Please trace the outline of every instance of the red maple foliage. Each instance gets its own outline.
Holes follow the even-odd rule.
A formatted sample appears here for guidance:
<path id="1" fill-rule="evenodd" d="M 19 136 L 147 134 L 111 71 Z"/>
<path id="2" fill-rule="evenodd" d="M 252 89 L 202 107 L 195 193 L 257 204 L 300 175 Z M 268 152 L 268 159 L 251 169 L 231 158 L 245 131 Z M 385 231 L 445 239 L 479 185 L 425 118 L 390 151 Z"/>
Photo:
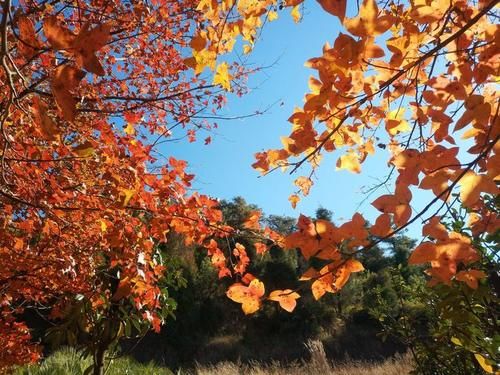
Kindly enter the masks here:
<path id="1" fill-rule="evenodd" d="M 83 1 L 78 3 L 39 1 L 12 2 L 8 0 L 2 3 L 1 23 L 0 116 L 0 302 L 1 368 L 37 359 L 40 349 L 31 342 L 27 328 L 20 320 L 25 307 L 51 306 L 51 318 L 62 317 L 75 297 L 85 298 L 96 310 L 130 296 L 137 310 L 157 329 L 161 324 L 158 281 L 165 271 L 155 255 L 157 246 L 171 233 L 181 234 L 187 243 L 204 244 L 209 238 L 226 232 L 215 200 L 189 191 L 193 176 L 186 172 L 186 162 L 162 154 L 157 146 L 178 136 L 195 142 L 198 131 L 209 131 L 212 125 L 205 117 L 209 114 L 213 118 L 225 102 L 224 93 L 245 76 L 245 69 L 226 62 L 216 65 L 216 57 L 224 52 L 224 47 L 202 60 L 216 70 L 213 79 L 200 68 L 193 73 L 191 51 L 202 49 L 203 17 L 196 0 L 166 1 Z M 118 285 L 114 291 L 103 281 L 102 274 L 112 269 Z M 239 85 L 233 92 L 241 93 L 245 85 Z"/>
<path id="2" fill-rule="evenodd" d="M 218 111 L 225 103 L 224 91 L 243 92 L 246 68 L 219 58 L 241 44 L 245 54 L 251 51 L 263 23 L 277 19 L 279 7 L 292 7 L 292 17 L 299 22 L 303 0 L 269 0 L 93 1 L 26 1 L 18 3 L 3 1 L 0 26 L 0 83 L 3 95 L 0 101 L 0 289 L 0 332 L 6 343 L 0 351 L 0 367 L 37 359 L 38 352 L 19 318 L 25 306 L 44 304 L 51 306 L 53 317 L 62 316 L 74 297 L 81 296 L 97 309 L 130 296 L 136 308 L 156 330 L 161 322 L 158 281 L 165 271 L 155 256 L 156 245 L 172 232 L 181 234 L 187 242 L 205 245 L 221 277 L 235 273 L 242 279 L 227 292 L 248 314 L 257 311 L 265 299 L 277 302 L 287 311 L 293 311 L 299 293 L 289 289 L 271 291 L 267 297 L 264 283 L 245 272 L 249 259 L 241 244 L 232 253 L 238 260 L 232 270 L 212 237 L 227 233 L 215 200 L 188 192 L 193 176 L 186 172 L 186 163 L 160 153 L 157 146 L 180 131 L 191 141 L 195 141 L 199 130 L 210 130 L 205 111 Z M 313 177 L 324 153 L 342 150 L 336 168 L 361 174 L 363 162 L 380 148 L 387 151 L 395 188 L 371 203 L 381 213 L 370 229 L 359 212 L 341 226 L 300 216 L 297 231 L 284 239 L 268 229 L 261 229 L 256 212 L 246 221 L 247 229 L 287 248 L 299 248 L 305 259 L 319 258 L 324 261 L 322 269 L 309 269 L 302 278 L 310 282 L 315 298 L 340 290 L 352 273 L 364 269 L 354 256 L 374 246 L 369 234 L 388 239 L 436 208 L 422 232 L 430 240 L 422 243 L 411 256 L 410 263 L 430 263 L 431 283 L 463 282 L 473 288 L 484 275 L 473 268 L 479 254 L 467 237 L 443 227 L 435 216 L 458 200 L 470 211 L 469 226 L 474 233 L 494 233 L 500 222 L 485 202 L 485 194 L 498 194 L 500 121 L 496 78 L 499 69 L 498 26 L 494 22 L 496 1 L 412 1 L 407 3 L 363 1 L 357 14 L 347 18 L 345 0 L 318 0 L 324 10 L 339 19 L 343 28 L 332 44 L 325 44 L 322 55 L 306 62 L 315 72 L 303 107 L 290 116 L 291 133 L 282 139 L 283 148 L 258 153 L 253 167 L 265 174 L 279 168 L 295 170 L 308 165 L 310 172 L 294 181 L 299 190 L 288 198 L 294 207 L 313 186 Z M 433 197 L 428 205 L 417 209 L 412 206 L 412 189 L 432 190 Z M 114 269 L 117 286 L 113 291 L 102 280 L 102 269 Z M 470 143 L 461 154 L 463 138 Z"/>

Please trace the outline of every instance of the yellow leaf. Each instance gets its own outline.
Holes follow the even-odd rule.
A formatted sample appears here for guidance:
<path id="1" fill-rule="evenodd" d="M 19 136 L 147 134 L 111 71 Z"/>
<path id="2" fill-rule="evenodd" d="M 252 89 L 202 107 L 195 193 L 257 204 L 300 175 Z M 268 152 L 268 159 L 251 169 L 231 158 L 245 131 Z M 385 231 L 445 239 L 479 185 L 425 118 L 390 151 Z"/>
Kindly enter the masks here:
<path id="1" fill-rule="evenodd" d="M 245 54 L 249 54 L 252 50 L 252 46 L 247 44 L 243 46 L 243 53 Z"/>
<path id="2" fill-rule="evenodd" d="M 451 340 L 452 343 L 458 346 L 462 346 L 462 345 L 461 341 L 457 338 L 456 337 L 452 337 Z"/>
<path id="3" fill-rule="evenodd" d="M 354 152 L 348 152 L 347 154 L 343 155 L 339 158 L 337 162 L 336 169 L 339 170 L 345 169 L 351 172 L 356 173 L 360 173 L 361 171 L 361 166 L 359 160 L 359 155 Z"/>
<path id="4" fill-rule="evenodd" d="M 106 232 L 107 228 L 107 225 L 105 221 L 104 220 L 100 220 L 101 232 Z"/>
<path id="5" fill-rule="evenodd" d="M 295 185 L 300 188 L 302 193 L 304 196 L 308 195 L 313 184 L 313 182 L 310 177 L 300 176 L 294 182 Z"/>
<path id="6" fill-rule="evenodd" d="M 195 74 L 198 75 L 203 72 L 203 70 L 208 66 L 211 70 L 215 70 L 216 62 L 217 55 L 215 51 L 206 49 L 199 51 L 193 50 L 193 58 L 188 58 L 184 60 L 184 63 L 195 70 Z"/>
<path id="7" fill-rule="evenodd" d="M 274 11 L 270 10 L 272 11 L 269 11 L 267 17 L 270 22 L 274 21 L 274 20 L 278 19 L 278 13 Z"/>
<path id="8" fill-rule="evenodd" d="M 246 315 L 251 314 L 259 310 L 260 306 L 260 300 L 253 298 L 248 298 L 250 299 L 246 299 L 242 304 L 242 309 L 243 311 Z"/>
<path id="9" fill-rule="evenodd" d="M 474 355 L 476 359 L 479 364 L 483 369 L 485 371 L 488 373 L 493 373 L 493 367 L 487 363 L 485 358 L 481 355 L 477 353 L 474 354 Z"/>
<path id="10" fill-rule="evenodd" d="M 134 126 L 130 123 L 129 122 L 125 128 L 124 127 L 124 132 L 128 135 L 135 135 L 135 130 Z"/>
<path id="11" fill-rule="evenodd" d="M 219 84 L 220 85 L 227 91 L 231 91 L 231 84 L 230 82 L 233 77 L 229 74 L 228 68 L 228 64 L 225 62 L 223 63 L 218 65 L 214 78 L 213 83 L 215 85 Z"/>
<path id="12" fill-rule="evenodd" d="M 386 121 L 386 129 L 388 133 L 392 136 L 396 135 L 401 132 L 410 131 L 411 128 L 407 121 L 403 119 L 405 111 L 404 108 L 399 108 L 392 111 L 388 114 Z"/>
<path id="13" fill-rule="evenodd" d="M 294 7 L 293 8 L 291 12 L 292 17 L 295 23 L 297 23 L 299 22 L 301 18 L 301 14 L 299 10 L 299 5 L 298 5 Z"/>
<path id="14" fill-rule="evenodd" d="M 121 191 L 123 194 L 124 195 L 123 206 L 127 206 L 131 198 L 132 198 L 136 191 L 133 189 L 121 189 Z"/>
<path id="15" fill-rule="evenodd" d="M 255 296 L 259 298 L 263 296 L 265 292 L 265 288 L 264 283 L 257 279 L 253 279 L 250 283 L 248 287 L 250 293 Z"/>
<path id="16" fill-rule="evenodd" d="M 290 202 L 293 208 L 295 209 L 297 204 L 300 200 L 300 197 L 298 195 L 294 194 L 291 194 L 288 199 Z"/>
<path id="17" fill-rule="evenodd" d="M 235 302 L 240 303 L 242 303 L 245 299 L 247 297 L 247 293 L 248 287 L 245 286 L 241 284 L 232 284 L 234 285 L 230 286 L 226 294 L 229 298 Z"/>
<path id="18" fill-rule="evenodd" d="M 90 142 L 86 142 L 84 143 L 79 145 L 73 148 L 73 150 L 78 156 L 83 157 L 83 158 L 92 156 L 95 152 L 95 150 Z"/>

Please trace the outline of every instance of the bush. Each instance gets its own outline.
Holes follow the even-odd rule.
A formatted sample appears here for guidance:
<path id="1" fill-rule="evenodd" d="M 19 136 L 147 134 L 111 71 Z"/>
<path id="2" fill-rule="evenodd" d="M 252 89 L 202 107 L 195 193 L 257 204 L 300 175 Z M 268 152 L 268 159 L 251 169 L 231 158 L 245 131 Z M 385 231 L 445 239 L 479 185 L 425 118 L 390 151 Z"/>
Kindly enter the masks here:
<path id="1" fill-rule="evenodd" d="M 39 365 L 32 365 L 16 369 L 13 375 L 84 375 L 86 370 L 92 363 L 91 358 L 82 358 L 82 354 L 71 348 L 63 348 L 53 354 Z M 137 374 L 146 375 L 174 375 L 169 369 L 155 365 L 154 363 L 140 364 L 131 358 L 125 357 L 111 360 L 109 367 L 106 372 L 106 375 L 133 375 Z"/>

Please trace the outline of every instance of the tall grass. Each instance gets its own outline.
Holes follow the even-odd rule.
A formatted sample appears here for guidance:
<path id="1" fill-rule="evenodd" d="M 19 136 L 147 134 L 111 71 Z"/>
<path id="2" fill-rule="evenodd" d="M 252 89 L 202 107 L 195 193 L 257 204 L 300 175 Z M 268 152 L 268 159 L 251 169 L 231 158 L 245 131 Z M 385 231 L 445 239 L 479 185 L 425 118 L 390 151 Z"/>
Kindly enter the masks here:
<path id="1" fill-rule="evenodd" d="M 412 363 L 408 355 L 398 356 L 380 363 L 372 362 L 346 361 L 339 363 L 333 363 L 327 358 L 321 341 L 315 340 L 305 344 L 310 356 L 310 360 L 284 364 L 276 361 L 269 364 L 265 364 L 258 362 L 253 362 L 245 364 L 240 362 L 222 362 L 215 365 L 196 365 L 192 370 L 177 370 L 176 375 L 328 375 L 408 375 L 412 368 Z M 90 359 L 83 359 L 77 351 L 68 348 L 58 351 L 49 357 L 39 365 L 33 365 L 17 369 L 14 375 L 83 375 L 85 370 L 91 363 Z M 151 363 L 147 364 L 141 364 L 130 358 L 123 357 L 112 361 L 109 366 L 106 375 L 174 375 L 169 369 Z"/>
<path id="2" fill-rule="evenodd" d="M 381 363 L 375 362 L 345 361 L 341 363 L 331 363 L 326 356 L 322 343 L 318 340 L 310 340 L 305 345 L 309 352 L 310 356 L 310 360 L 306 362 L 303 361 L 290 364 L 282 364 L 278 362 L 274 362 L 268 365 L 262 364 L 257 362 L 248 364 L 229 362 L 223 362 L 213 366 L 197 366 L 191 374 L 196 375 L 299 375 L 400 375 L 404 375 L 409 374 L 413 367 L 409 355 L 398 355 Z"/>

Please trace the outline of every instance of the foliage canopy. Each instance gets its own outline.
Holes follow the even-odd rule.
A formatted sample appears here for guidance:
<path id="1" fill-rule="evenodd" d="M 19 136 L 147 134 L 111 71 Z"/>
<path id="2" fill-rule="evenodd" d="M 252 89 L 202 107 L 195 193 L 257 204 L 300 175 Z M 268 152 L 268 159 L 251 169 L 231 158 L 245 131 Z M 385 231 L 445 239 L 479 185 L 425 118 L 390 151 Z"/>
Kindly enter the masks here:
<path id="1" fill-rule="evenodd" d="M 179 134 L 195 142 L 198 131 L 216 126 L 208 120 L 225 104 L 225 92 L 245 94 L 246 67 L 230 59 L 230 51 L 240 47 L 249 54 L 265 21 L 276 20 L 279 8 L 291 8 L 292 17 L 299 22 L 303 0 L 254 0 L 56 1 L 1 2 L 0 83 L 4 94 L 0 100 L 0 245 L 1 367 L 36 360 L 40 354 L 20 316 L 27 307 L 49 307 L 51 319 L 75 322 L 90 337 L 96 373 L 102 370 L 103 352 L 133 324 L 124 317 L 135 317 L 137 331 L 151 327 L 158 331 L 164 317 L 172 312 L 173 304 L 163 283 L 169 280 L 158 244 L 178 234 L 186 243 L 205 246 L 220 277 L 238 278 L 226 293 L 248 313 L 256 312 L 267 299 L 292 312 L 300 295 L 295 288 L 270 289 L 246 270 L 251 260 L 243 243 L 236 243 L 230 254 L 224 254 L 216 241 L 238 230 L 224 224 L 216 199 L 188 192 L 193 176 L 186 172 L 186 163 L 160 153 L 157 146 Z M 329 220 L 299 217 L 295 232 L 284 236 L 261 224 L 258 210 L 250 213 L 241 230 L 263 239 L 254 246 L 260 255 L 274 245 L 298 250 L 310 266 L 302 275 L 316 299 L 342 289 L 352 273 L 364 270 L 357 256 L 422 219 L 424 240 L 409 257 L 409 264 L 429 264 L 430 285 L 462 283 L 472 290 L 492 280 L 481 264 L 498 262 L 498 252 L 477 244 L 487 244 L 500 225 L 495 202 L 484 195 L 496 196 L 500 162 L 497 80 L 499 60 L 496 0 L 383 2 L 364 0 L 354 16 L 346 14 L 346 0 L 318 0 L 324 10 L 339 19 L 344 30 L 306 65 L 317 73 L 310 80 L 304 106 L 291 115 L 292 133 L 282 138 L 283 148 L 257 153 L 253 167 L 264 174 L 279 168 L 295 172 L 306 166 L 310 171 L 294 180 L 298 191 L 290 196 L 292 206 L 314 186 L 313 177 L 324 153 L 342 150 L 336 168 L 361 174 L 363 162 L 380 148 L 389 152 L 389 179 L 394 188 L 372 201 L 380 215 L 370 228 L 360 212 L 338 227 Z M 412 207 L 413 189 L 429 190 L 433 195 L 425 207 Z M 445 226 L 441 220 L 449 215 L 455 219 L 457 203 L 466 209 L 463 226 Z M 486 371 L 493 371 L 493 358 L 475 347 L 477 363 Z"/>

